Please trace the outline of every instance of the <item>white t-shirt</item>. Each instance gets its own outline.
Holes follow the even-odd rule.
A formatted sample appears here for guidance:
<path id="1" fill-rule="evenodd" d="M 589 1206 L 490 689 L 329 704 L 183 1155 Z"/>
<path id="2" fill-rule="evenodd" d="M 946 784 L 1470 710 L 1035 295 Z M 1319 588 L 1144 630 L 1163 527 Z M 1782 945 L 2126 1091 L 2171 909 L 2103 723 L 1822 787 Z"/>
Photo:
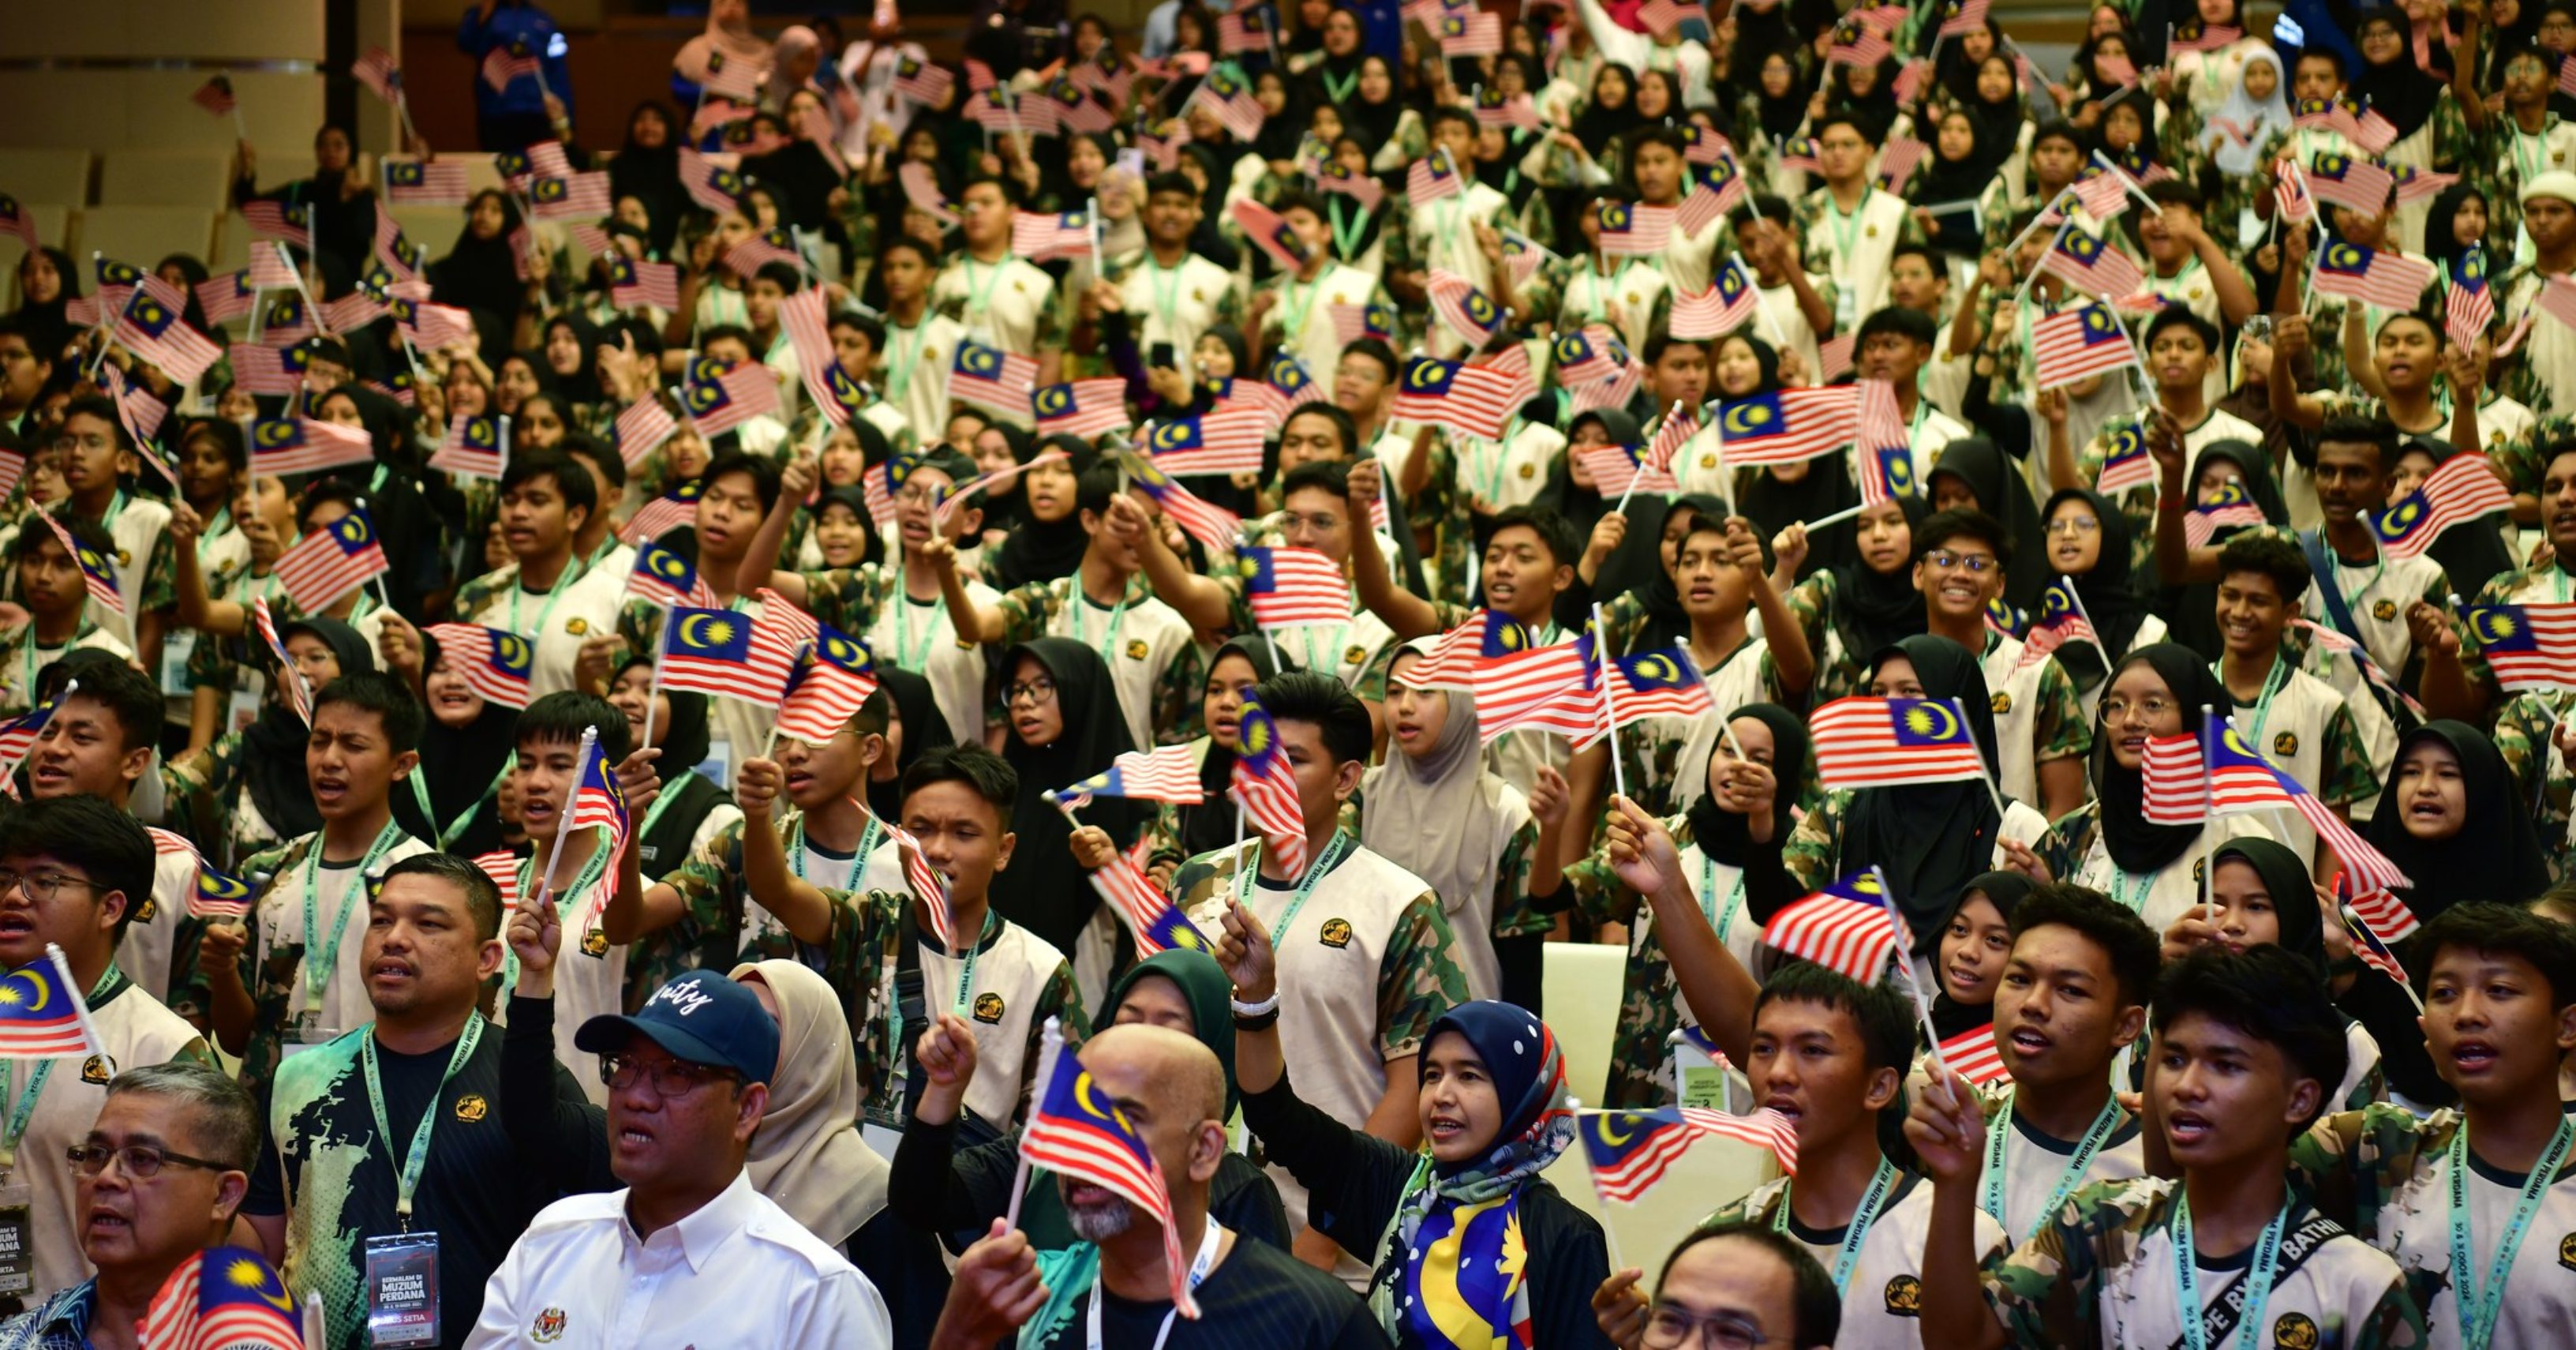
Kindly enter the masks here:
<path id="1" fill-rule="evenodd" d="M 530 682 L 532 698 L 573 688 L 575 667 L 582 644 L 593 636 L 616 634 L 626 575 L 603 567 L 592 567 L 573 580 L 549 601 L 547 592 L 522 590 L 515 562 L 492 573 L 492 587 L 475 607 L 459 616 L 461 620 L 517 632 L 531 640 L 535 649 Z"/>
<path id="2" fill-rule="evenodd" d="M 2008 1241 L 2026 1240 L 2046 1216 L 2046 1206 L 2064 1179 L 2065 1170 L 2081 1146 L 2082 1138 L 2061 1139 L 2043 1134 L 2011 1110 L 2012 1092 L 2008 1087 L 1984 1095 L 1989 1129 L 1985 1147 L 1991 1150 L 1993 1122 L 1999 1113 L 2011 1116 L 2003 1142 L 2003 1224 Z M 2116 1123 L 2079 1178 L 2065 1190 L 2068 1196 L 2096 1182 L 2136 1178 L 2145 1174 L 2143 1146 L 2139 1122 L 2120 1111 Z M 1981 1174 L 1979 1185 L 1980 1205 L 1986 1193 L 1986 1180 Z"/>
<path id="3" fill-rule="evenodd" d="M 1900 1172 L 1863 1240 L 1843 1293 L 1841 1329 L 1834 1343 L 1838 1350 L 1922 1350 L 1919 1315 L 1923 1253 L 1928 1236 L 1933 1186 L 1923 1178 Z M 1762 1185 L 1724 1213 L 1740 1211 L 1760 1224 L 1771 1224 L 1776 1207 L 1787 1204 L 1794 1178 L 1782 1177 Z M 1830 1274 L 1849 1229 L 1819 1231 L 1807 1228 L 1790 1218 L 1787 1233 L 1807 1249 Z M 1976 1244 L 1980 1257 L 2006 1248 L 2003 1229 L 1981 1211 L 1976 1215 Z"/>
<path id="4" fill-rule="evenodd" d="M 1052 583 L 1064 602 L 1048 625 L 1048 634 L 1078 640 L 1101 654 L 1134 745 L 1146 749 L 1156 744 L 1154 718 L 1158 688 L 1172 665 L 1195 641 L 1190 623 L 1171 607 L 1140 587 L 1131 599 L 1118 606 L 1103 606 L 1080 594 L 1073 576 Z"/>
<path id="5" fill-rule="evenodd" d="M 1176 268 L 1161 268 L 1149 249 L 1119 282 L 1124 314 L 1128 314 L 1138 353 L 1149 354 L 1157 343 L 1169 343 L 1183 376 L 1196 380 L 1194 348 L 1199 337 L 1218 322 L 1221 304 L 1236 287 L 1236 276 L 1203 256 L 1190 252 Z"/>
<path id="6" fill-rule="evenodd" d="M 66 1149 L 86 1138 L 102 1107 L 109 1081 L 124 1068 L 164 1064 L 187 1053 L 212 1062 L 197 1031 L 139 986 L 129 984 L 89 1012 L 105 1052 L 105 1056 L 58 1056 L 40 1061 L 14 1060 L 0 1066 L 10 1104 L 26 1088 L 34 1063 L 50 1064 L 44 1088 L 33 1109 L 9 1179 L 33 1190 L 28 1235 L 33 1248 L 34 1286 L 25 1298 L 29 1307 L 93 1274 L 78 1237 L 86 1227 L 78 1196 L 78 1181 L 66 1159 Z"/>
<path id="7" fill-rule="evenodd" d="M 962 957 L 938 950 L 926 934 L 919 951 L 926 1006 L 934 1012 L 954 1009 L 962 979 L 972 973 L 964 998 L 965 1016 L 976 1038 L 979 1066 L 966 1094 L 965 1104 L 981 1118 L 1001 1126 L 1020 1118 L 1025 1079 L 1035 1066 L 1024 1062 L 1034 1015 L 1050 982 L 1069 967 L 1064 954 L 1019 925 L 1005 921 L 978 950 L 970 970 Z M 894 992 L 883 990 L 881 1007 L 893 1006 Z"/>
<path id="8" fill-rule="evenodd" d="M 957 743 L 983 743 L 985 663 L 980 648 L 960 642 L 942 603 L 913 601 L 898 585 L 861 637 L 878 659 L 922 674 L 932 686 L 936 702 Z M 980 581 L 966 581 L 968 594 L 980 607 L 996 604 L 1000 596 Z"/>
<path id="9" fill-rule="evenodd" d="M 296 1024 L 307 1013 L 316 1014 L 317 1044 L 376 1019 L 364 980 L 363 953 L 368 924 L 366 897 L 350 895 L 360 859 L 335 864 L 325 861 L 314 869 L 315 917 L 325 943 L 345 901 L 350 905 L 348 921 L 338 926 L 338 941 L 331 957 L 332 971 L 318 997 L 311 993 L 305 972 L 313 959 L 304 919 L 304 868 L 300 859 L 284 867 L 273 879 L 253 909 L 252 968 L 263 968 L 276 948 L 291 946 L 308 948 L 294 970 L 281 1055 L 292 1055 L 307 1047 Z M 371 882 L 380 880 L 388 867 L 406 858 L 433 851 L 424 842 L 405 836 L 388 848 L 368 875 Z M 293 841 L 320 847 L 319 834 Z"/>

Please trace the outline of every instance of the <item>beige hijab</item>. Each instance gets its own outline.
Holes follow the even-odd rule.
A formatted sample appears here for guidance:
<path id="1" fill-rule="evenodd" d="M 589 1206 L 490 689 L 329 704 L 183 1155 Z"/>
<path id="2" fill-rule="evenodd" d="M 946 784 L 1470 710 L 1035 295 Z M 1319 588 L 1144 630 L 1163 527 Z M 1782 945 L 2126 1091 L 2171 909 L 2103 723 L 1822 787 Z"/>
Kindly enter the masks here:
<path id="1" fill-rule="evenodd" d="M 770 989 L 778 1007 L 781 1037 L 778 1071 L 771 1078 L 769 1104 L 747 1162 L 752 1184 L 825 1242 L 837 1247 L 886 1206 L 889 1164 L 863 1141 L 858 1123 L 862 1104 L 850 1031 L 837 994 L 823 977 L 795 961 L 769 960 L 735 966 L 728 975 L 737 982 L 755 974 Z"/>
<path id="2" fill-rule="evenodd" d="M 686 42 L 674 58 L 674 69 L 691 83 L 702 83 L 707 72 L 709 53 L 720 52 L 728 65 L 746 64 L 753 69 L 765 71 L 772 65 L 772 44 L 751 29 L 747 18 L 728 25 L 710 12 L 704 32 Z"/>

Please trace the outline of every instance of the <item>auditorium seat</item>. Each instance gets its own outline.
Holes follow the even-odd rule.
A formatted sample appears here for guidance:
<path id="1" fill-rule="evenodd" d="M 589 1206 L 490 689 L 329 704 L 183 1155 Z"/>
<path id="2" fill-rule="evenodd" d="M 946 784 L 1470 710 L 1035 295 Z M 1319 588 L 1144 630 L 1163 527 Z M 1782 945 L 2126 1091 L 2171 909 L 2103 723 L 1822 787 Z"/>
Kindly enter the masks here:
<path id="1" fill-rule="evenodd" d="M 1547 942 L 1543 948 L 1543 998 L 1546 1021 L 1557 1036 L 1565 1056 L 1568 1079 L 1576 1096 L 1596 1100 L 1607 1080 L 1621 996 L 1626 955 L 1624 947 L 1589 943 Z"/>
<path id="2" fill-rule="evenodd" d="M 89 202 L 93 155 L 88 149 L 64 148 L 0 147 L 0 191 L 24 203 L 48 204 L 59 207 L 78 207 Z"/>
<path id="3" fill-rule="evenodd" d="M 406 237 L 434 260 L 449 253 L 465 226 L 465 212 L 463 207 L 438 205 L 400 205 L 386 208 Z"/>
<path id="4" fill-rule="evenodd" d="M 213 210 L 171 206 L 97 206 L 81 212 L 78 257 L 86 261 L 92 251 L 148 270 L 171 253 L 189 253 L 203 260 L 213 254 L 218 213 Z"/>
<path id="5" fill-rule="evenodd" d="M 62 204 L 21 203 L 22 208 L 32 214 L 40 241 L 51 246 L 68 250 L 70 238 L 70 209 Z M 9 308 L 16 305 L 15 269 L 26 248 L 15 234 L 0 234 L 0 296 L 6 296 Z"/>
<path id="6" fill-rule="evenodd" d="M 229 205 L 230 156 L 223 151 L 202 149 L 120 149 L 103 154 L 97 200 L 102 206 L 163 206 L 221 210 Z"/>

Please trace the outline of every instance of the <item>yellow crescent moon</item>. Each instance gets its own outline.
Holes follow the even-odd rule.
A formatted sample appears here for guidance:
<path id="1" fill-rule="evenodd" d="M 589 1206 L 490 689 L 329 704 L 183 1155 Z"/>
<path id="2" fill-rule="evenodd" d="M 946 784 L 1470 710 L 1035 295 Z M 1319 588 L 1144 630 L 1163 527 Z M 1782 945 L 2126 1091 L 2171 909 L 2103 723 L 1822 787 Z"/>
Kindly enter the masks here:
<path id="1" fill-rule="evenodd" d="M 714 620 L 706 613 L 691 614 L 682 624 L 681 635 L 683 641 L 693 646 L 704 647 L 715 645 L 703 637 L 703 627 Z"/>
<path id="2" fill-rule="evenodd" d="M 1078 1074 L 1075 1084 L 1074 1093 L 1077 1105 L 1087 1113 L 1099 1119 L 1107 1120 L 1113 1118 L 1112 1113 L 1101 1108 L 1093 1094 L 1094 1080 L 1088 1071 Z"/>
<path id="3" fill-rule="evenodd" d="M 51 1000 L 51 987 L 46 981 L 32 976 L 23 970 L 7 976 L 7 980 L 17 982 L 32 992 L 32 999 L 27 1003 L 25 1011 L 29 1013 L 41 1012 Z"/>
<path id="4" fill-rule="evenodd" d="M 2510 637 L 2513 631 L 2513 625 L 2500 610 L 2490 608 L 2476 611 L 2476 627 L 2481 640 L 2490 641 Z"/>
<path id="5" fill-rule="evenodd" d="M 1616 1113 L 1606 1113 L 1595 1118 L 1595 1136 L 1604 1144 L 1615 1148 L 1623 1146 L 1636 1136 L 1636 1131 L 1631 1129 L 1623 1133 L 1614 1131 L 1614 1124 L 1627 1119 L 1624 1115 Z"/>
<path id="6" fill-rule="evenodd" d="M 1939 729 L 1929 734 L 1937 739 L 1947 739 L 1958 733 L 1957 717 L 1947 705 L 1934 701 L 1926 700 L 1918 703 L 1917 707 L 1927 715 L 1936 718 L 1940 724 Z"/>

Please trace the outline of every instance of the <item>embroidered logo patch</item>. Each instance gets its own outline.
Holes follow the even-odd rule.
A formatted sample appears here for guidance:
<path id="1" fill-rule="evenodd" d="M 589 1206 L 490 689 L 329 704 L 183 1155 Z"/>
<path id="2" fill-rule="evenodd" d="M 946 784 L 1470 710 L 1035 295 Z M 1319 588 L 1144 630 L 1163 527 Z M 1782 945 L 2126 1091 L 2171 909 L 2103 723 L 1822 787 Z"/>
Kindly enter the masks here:
<path id="1" fill-rule="evenodd" d="M 104 1085 L 115 1076 L 116 1066 L 112 1057 L 101 1054 L 92 1054 L 83 1061 L 80 1075 L 83 1082 Z"/>
<path id="2" fill-rule="evenodd" d="M 1148 643 L 1141 639 L 1132 639 L 1126 644 L 1125 651 L 1128 659 L 1141 661 L 1147 658 L 1149 651 Z"/>
<path id="3" fill-rule="evenodd" d="M 2275 755 L 2286 758 L 2295 756 L 2298 752 L 2300 742 L 2295 732 L 2283 731 L 2275 736 L 2273 742 L 2273 751 Z"/>
<path id="4" fill-rule="evenodd" d="M 987 992 L 977 996 L 973 1004 L 973 1015 L 976 1020 L 988 1024 L 999 1024 L 1005 1015 L 1005 1001 L 999 993 Z"/>
<path id="5" fill-rule="evenodd" d="M 475 1123 L 484 1120 L 489 1112 L 489 1103 L 485 1097 L 476 1093 L 466 1093 L 458 1099 L 454 1113 L 456 1120 L 467 1123 Z"/>
<path id="6" fill-rule="evenodd" d="M 148 896 L 137 911 L 135 918 L 136 922 L 148 923 L 152 921 L 157 913 L 157 902 Z"/>
<path id="7" fill-rule="evenodd" d="M 2375 602 L 2372 612 L 2374 619 L 2385 622 L 2395 619 L 2397 615 L 2397 608 L 2393 599 L 2383 598 Z"/>
<path id="8" fill-rule="evenodd" d="M 586 618 L 579 616 L 573 616 L 567 620 L 564 631 L 568 634 L 576 636 L 581 636 L 586 634 L 588 627 Z"/>
<path id="9" fill-rule="evenodd" d="M 2272 1330 L 2274 1346 L 2279 1350 L 2315 1350 L 2319 1343 L 2319 1331 L 2316 1323 L 2304 1314 L 2290 1311 L 2275 1320 Z"/>
<path id="10" fill-rule="evenodd" d="M 1351 925 L 1344 919 L 1336 917 L 1326 920 L 1321 927 L 1319 936 L 1323 945 L 1338 949 L 1346 948 L 1352 940 L 1353 932 Z"/>
<path id="11" fill-rule="evenodd" d="M 2570 1233 L 2563 1236 L 2560 1243 L 2558 1259 L 2561 1266 L 2570 1270 L 2576 1270 L 2576 1233 Z"/>
<path id="12" fill-rule="evenodd" d="M 532 1340 L 539 1343 L 550 1343 L 559 1339 L 566 1329 L 567 1317 L 563 1308 L 549 1307 L 542 1310 L 531 1323 L 530 1334 Z"/>
<path id="13" fill-rule="evenodd" d="M 2008 715 L 2012 709 L 2012 697 L 2008 691 L 1995 691 L 1990 698 L 1991 712 L 1997 716 Z"/>
<path id="14" fill-rule="evenodd" d="M 1900 1274 L 1890 1279 L 1885 1286 L 1883 1295 L 1885 1311 L 1892 1316 L 1911 1318 L 1919 1317 L 1921 1289 L 1919 1281 L 1915 1276 Z"/>
<path id="15" fill-rule="evenodd" d="M 581 945 L 582 954 L 589 957 L 604 959 L 608 952 L 609 944 L 602 929 L 593 929 L 584 935 Z"/>

